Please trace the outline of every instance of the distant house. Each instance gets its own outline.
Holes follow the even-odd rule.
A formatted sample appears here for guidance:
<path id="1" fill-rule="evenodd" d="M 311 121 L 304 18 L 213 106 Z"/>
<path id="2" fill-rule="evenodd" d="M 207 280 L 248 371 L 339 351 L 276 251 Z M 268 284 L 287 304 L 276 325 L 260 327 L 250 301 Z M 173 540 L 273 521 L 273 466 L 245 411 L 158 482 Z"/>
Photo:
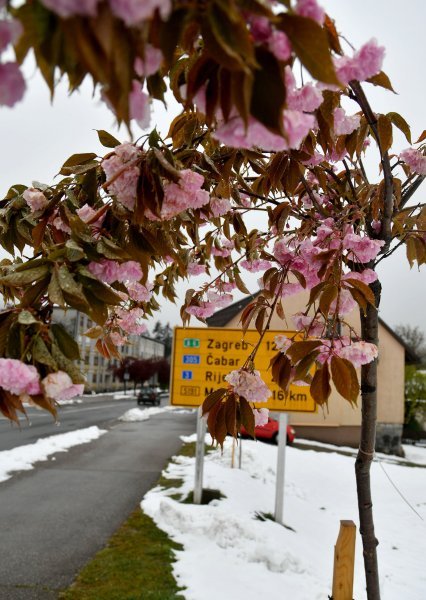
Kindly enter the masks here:
<path id="1" fill-rule="evenodd" d="M 379 318 L 378 398 L 377 450 L 392 453 L 399 453 L 401 449 L 401 440 L 404 417 L 404 370 L 405 360 L 414 361 L 415 357 L 403 341 L 383 320 Z M 361 417 L 360 399 L 355 409 L 333 390 L 327 409 L 323 410 L 319 409 L 317 413 L 289 413 L 290 423 L 295 427 L 298 437 L 329 443 L 357 447 L 359 441 Z M 256 298 L 256 294 L 247 297 L 217 312 L 207 320 L 208 326 L 213 327 L 236 328 L 240 327 L 240 317 L 244 308 Z M 275 314 L 272 319 L 270 329 L 283 331 L 292 329 L 291 315 L 297 313 L 306 303 L 306 291 L 283 299 L 284 310 L 288 323 L 284 322 Z M 347 319 L 356 332 L 360 330 L 360 324 L 358 312 L 354 310 Z"/>
<path id="2" fill-rule="evenodd" d="M 95 348 L 96 340 L 84 336 L 84 332 L 94 325 L 91 319 L 83 313 L 71 308 L 65 311 L 55 307 L 53 314 L 53 320 L 63 325 L 79 345 L 81 356 L 80 369 L 86 378 L 85 391 L 103 392 L 120 388 L 124 385 L 113 377 L 113 368 L 120 363 L 117 359 L 111 360 L 105 359 Z M 120 348 L 121 358 L 132 357 L 141 359 L 156 358 L 164 358 L 165 346 L 164 342 L 142 335 L 128 335 L 129 343 Z"/>

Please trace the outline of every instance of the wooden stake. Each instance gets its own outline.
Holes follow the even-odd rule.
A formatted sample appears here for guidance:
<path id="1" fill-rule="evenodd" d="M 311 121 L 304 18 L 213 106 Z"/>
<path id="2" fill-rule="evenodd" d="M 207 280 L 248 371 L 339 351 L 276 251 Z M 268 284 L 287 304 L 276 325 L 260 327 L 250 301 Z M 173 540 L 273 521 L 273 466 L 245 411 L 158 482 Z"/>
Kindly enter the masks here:
<path id="1" fill-rule="evenodd" d="M 235 464 L 235 448 L 236 440 L 234 436 L 233 439 L 232 446 L 231 463 L 231 468 L 234 468 Z"/>
<path id="2" fill-rule="evenodd" d="M 332 597 L 333 600 L 353 600 L 353 595 L 354 564 L 355 558 L 355 549 L 356 527 L 353 521 L 347 520 L 341 520 L 339 533 L 335 547 L 334 558 Z"/>

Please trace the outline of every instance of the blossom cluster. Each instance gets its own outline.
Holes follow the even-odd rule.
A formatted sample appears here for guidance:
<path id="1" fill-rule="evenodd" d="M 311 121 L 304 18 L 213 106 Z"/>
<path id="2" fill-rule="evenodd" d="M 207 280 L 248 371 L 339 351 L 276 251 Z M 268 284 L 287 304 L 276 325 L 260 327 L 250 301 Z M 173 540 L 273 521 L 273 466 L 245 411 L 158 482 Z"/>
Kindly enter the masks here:
<path id="1" fill-rule="evenodd" d="M 107 178 L 107 184 L 109 181 L 108 189 L 111 194 L 115 195 L 118 201 L 129 210 L 133 210 L 135 204 L 137 192 L 137 184 L 140 172 L 138 164 L 141 157 L 141 151 L 128 141 L 122 144 L 116 146 L 112 155 L 102 161 L 102 167 Z"/>
<path id="2" fill-rule="evenodd" d="M 30 208 L 32 212 L 36 212 L 44 209 L 47 205 L 49 201 L 44 194 L 39 190 L 32 187 L 26 189 L 23 193 L 23 197 L 27 204 Z"/>
<path id="3" fill-rule="evenodd" d="M 404 161 L 410 168 L 413 172 L 419 175 L 426 175 L 426 157 L 419 149 L 409 148 L 402 151 L 399 156 L 400 160 Z"/>
<path id="4" fill-rule="evenodd" d="M 28 365 L 17 359 L 4 358 L 0 358 L 0 387 L 15 395 L 40 395 L 44 392 L 47 397 L 56 400 L 66 400 L 83 393 L 84 388 L 84 384 L 74 384 L 68 374 L 62 371 L 49 374 L 41 380 L 37 369 L 32 365 Z"/>
<path id="5" fill-rule="evenodd" d="M 334 355 L 345 359 L 349 361 L 357 368 L 358 368 L 371 362 L 378 357 L 378 349 L 376 345 L 362 340 L 356 341 L 352 341 L 348 336 L 343 336 L 333 339 L 321 339 L 322 344 L 317 349 L 319 354 L 316 360 L 320 365 L 330 361 Z M 274 337 L 276 348 L 285 355 L 292 344 L 292 340 L 281 334 Z M 321 331 L 309 332 L 309 335 L 316 336 L 321 336 Z M 306 323 L 313 322 L 317 322 L 312 317 L 306 316 Z"/>
<path id="6" fill-rule="evenodd" d="M 292 295 L 306 289 L 311 289 L 321 282 L 318 273 L 321 258 L 328 250 L 335 250 L 343 255 L 348 262 L 364 264 L 374 260 L 385 243 L 381 240 L 372 239 L 367 236 L 354 233 L 348 225 L 342 229 L 336 226 L 334 219 L 330 217 L 322 221 L 316 232 L 316 238 L 306 239 L 300 243 L 294 237 L 284 236 L 276 241 L 273 250 L 273 255 L 280 265 L 288 270 L 295 270 L 302 274 L 306 283 L 305 289 L 300 282 L 289 282 L 282 286 L 282 296 Z M 355 278 L 368 284 L 377 279 L 377 275 L 370 269 L 364 269 L 363 271 L 346 273 L 343 278 Z M 346 290 L 342 290 L 340 310 L 344 309 L 344 297 L 354 308 L 355 304 Z M 333 261 L 333 256 L 328 258 Z M 263 284 L 261 279 L 259 284 Z"/>
<path id="7" fill-rule="evenodd" d="M 262 402 L 266 402 L 272 393 L 262 379 L 258 370 L 251 372 L 243 369 L 231 371 L 225 378 L 235 393 L 244 398 L 249 402 L 253 402 L 257 403 Z"/>
<path id="8" fill-rule="evenodd" d="M 145 0 L 142 2 L 139 0 L 109 0 L 109 4 L 113 14 L 124 21 L 128 27 L 137 25 L 144 21 L 152 18 L 158 9 L 161 18 L 166 19 L 171 11 L 171 0 Z M 97 15 L 97 10 L 100 0 L 41 0 L 42 4 L 47 8 L 62 18 L 68 18 L 76 15 L 94 17 Z"/>
<path id="9" fill-rule="evenodd" d="M 143 274 L 140 264 L 135 261 L 128 261 L 121 263 L 111 260 L 103 259 L 98 262 L 91 261 L 88 265 L 88 270 L 96 277 L 100 280 L 108 284 L 116 282 L 136 282 L 140 280 Z M 134 293 L 137 294 L 137 288 L 133 287 Z"/>
<path id="10" fill-rule="evenodd" d="M 146 324 L 141 322 L 141 321 L 145 314 L 143 309 L 137 307 L 132 309 L 122 308 L 117 308 L 115 312 L 116 316 L 116 323 L 124 332 L 128 334 L 141 335 L 147 331 L 147 327 Z"/>
<path id="11" fill-rule="evenodd" d="M 26 86 L 22 73 L 17 62 L 13 61 L 0 62 L 0 106 L 4 106 L 11 107 L 21 100 L 25 92 Z M 9 46 L 17 42 L 23 31 L 22 25 L 18 20 L 9 18 L 0 18 L 0 58 Z M 0 10 L 3 4 L 0 3 Z"/>
<path id="12" fill-rule="evenodd" d="M 161 218 L 167 220 L 188 209 L 195 209 L 200 208 L 208 203 L 210 197 L 208 191 L 201 188 L 204 183 L 204 176 L 189 169 L 185 169 L 180 172 L 179 182 L 172 182 L 164 183 L 164 199 L 161 211 Z"/>
<path id="13" fill-rule="evenodd" d="M 381 70 L 382 65 L 385 53 L 385 48 L 377 45 L 377 40 L 372 39 L 355 52 L 352 57 L 342 56 L 335 59 L 334 62 L 338 78 L 346 86 L 351 80 L 364 81 L 378 74 Z"/>

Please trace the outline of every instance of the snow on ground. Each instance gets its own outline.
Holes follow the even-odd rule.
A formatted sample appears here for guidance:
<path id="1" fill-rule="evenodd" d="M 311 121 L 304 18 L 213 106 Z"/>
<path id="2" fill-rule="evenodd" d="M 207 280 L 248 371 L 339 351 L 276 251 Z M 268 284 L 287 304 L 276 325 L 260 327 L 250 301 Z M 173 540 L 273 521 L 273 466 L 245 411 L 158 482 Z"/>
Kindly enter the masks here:
<path id="1" fill-rule="evenodd" d="M 134 408 L 129 410 L 120 417 L 119 420 L 126 422 L 144 421 L 157 414 L 172 411 L 177 414 L 182 414 L 189 413 L 193 412 L 193 409 L 181 409 L 181 408 L 168 405 L 169 406 L 157 407 L 153 407 L 142 409 L 138 408 Z"/>
<path id="2" fill-rule="evenodd" d="M 426 446 L 422 446 L 403 444 L 402 447 L 404 453 L 404 457 L 400 457 L 395 455 L 391 455 L 382 453 L 375 453 L 375 459 L 380 462 L 381 461 L 392 463 L 406 463 L 410 462 L 420 465 L 426 465 Z M 336 446 L 331 444 L 320 442 L 301 439 L 297 438 L 297 445 L 305 446 L 334 451 L 336 451 Z M 340 446 L 338 449 L 340 453 L 348 454 L 354 457 L 357 455 L 357 449 L 352 447 Z"/>
<path id="3" fill-rule="evenodd" d="M 33 469 L 33 464 L 39 461 L 47 460 L 50 455 L 59 452 L 65 452 L 70 448 L 74 446 L 89 442 L 98 438 L 107 431 L 99 429 L 96 425 L 87 428 L 78 430 L 71 432 L 50 436 L 39 440 L 35 443 L 21 446 L 8 450 L 0 452 L 0 482 L 8 479 L 12 476 L 13 472 Z"/>
<path id="4" fill-rule="evenodd" d="M 177 561 L 174 565 L 174 574 L 179 584 L 188 588 L 183 594 L 187 600 L 215 600 L 219 597 L 252 600 L 266 597 L 270 600 L 324 600 L 331 592 L 334 547 L 341 519 L 351 519 L 358 523 L 353 457 L 333 452 L 288 447 L 286 457 L 284 521 L 293 531 L 270 520 L 261 521 L 255 518 L 257 513 L 274 513 L 276 461 L 277 451 L 275 446 L 243 440 L 242 469 L 231 469 L 231 442 L 226 440 L 223 454 L 218 450 L 206 456 L 204 468 L 204 488 L 218 489 L 226 497 L 201 506 L 176 502 L 169 495 L 182 491 L 185 496 L 194 488 L 194 459 L 180 456 L 167 468 L 166 477 L 184 479 L 183 488 L 165 490 L 156 488 L 148 493 L 142 502 L 142 509 L 153 518 L 159 527 L 184 546 L 184 550 L 176 553 Z M 372 464 L 373 496 L 377 535 L 380 541 L 378 551 L 382 600 L 424 600 L 426 587 L 424 560 L 426 553 L 426 468 L 381 461 Z M 361 543 L 358 533 L 354 593 L 356 600 L 366 600 Z M 423 449 L 410 447 L 410 460 L 425 464 Z M 392 486 L 388 477 L 423 519 L 416 515 Z M 185 441 L 196 440 L 194 435 Z"/>

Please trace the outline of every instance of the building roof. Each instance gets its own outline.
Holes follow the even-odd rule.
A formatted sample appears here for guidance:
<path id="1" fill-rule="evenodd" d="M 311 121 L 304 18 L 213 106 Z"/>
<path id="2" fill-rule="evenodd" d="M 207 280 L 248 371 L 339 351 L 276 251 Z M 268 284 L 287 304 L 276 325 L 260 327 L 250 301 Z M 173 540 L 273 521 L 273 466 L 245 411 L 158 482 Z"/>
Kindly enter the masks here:
<path id="1" fill-rule="evenodd" d="M 233 317 L 240 313 L 243 309 L 259 295 L 260 291 L 258 291 L 218 311 L 206 320 L 208 327 L 222 327 L 229 323 Z M 384 327 L 405 350 L 405 362 L 408 364 L 415 364 L 419 362 L 419 358 L 412 349 L 385 321 L 379 317 L 379 324 Z"/>

